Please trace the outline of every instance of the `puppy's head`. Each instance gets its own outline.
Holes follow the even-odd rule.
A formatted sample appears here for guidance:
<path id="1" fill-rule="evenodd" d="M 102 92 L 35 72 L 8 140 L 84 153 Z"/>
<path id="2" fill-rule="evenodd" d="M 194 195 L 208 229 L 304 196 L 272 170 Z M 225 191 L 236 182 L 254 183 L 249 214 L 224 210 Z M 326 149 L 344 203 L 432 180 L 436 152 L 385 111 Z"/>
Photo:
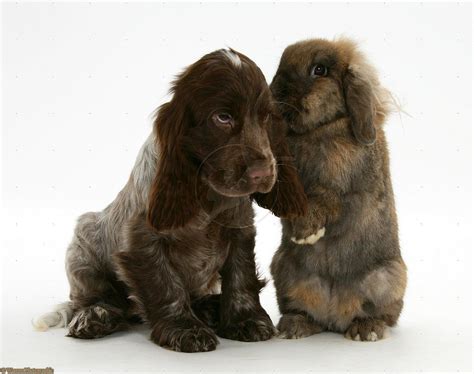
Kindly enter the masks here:
<path id="1" fill-rule="evenodd" d="M 278 70 L 271 84 L 271 88 L 282 113 L 292 130 L 297 133 L 303 133 L 331 122 L 338 118 L 346 116 L 350 117 L 353 134 L 358 142 L 364 145 L 369 145 L 375 142 L 376 136 L 376 123 L 383 122 L 383 117 L 388 113 L 388 92 L 381 87 L 378 81 L 376 73 L 358 50 L 356 45 L 353 41 L 344 38 L 332 42 L 327 40 L 316 39 L 299 42 L 286 48 L 282 56 Z"/>
<path id="2" fill-rule="evenodd" d="M 155 122 L 160 158 L 157 174 L 151 190 L 148 214 L 148 220 L 157 230 L 181 227 L 191 220 L 200 210 L 200 197 L 209 189 L 228 197 L 247 196 L 256 193 L 269 193 L 274 186 L 277 175 L 277 160 L 273 150 L 276 143 L 273 133 L 275 113 L 271 93 L 261 71 L 252 60 L 233 50 L 217 50 L 205 56 L 189 67 L 176 80 L 172 88 L 173 99 L 160 108 Z"/>

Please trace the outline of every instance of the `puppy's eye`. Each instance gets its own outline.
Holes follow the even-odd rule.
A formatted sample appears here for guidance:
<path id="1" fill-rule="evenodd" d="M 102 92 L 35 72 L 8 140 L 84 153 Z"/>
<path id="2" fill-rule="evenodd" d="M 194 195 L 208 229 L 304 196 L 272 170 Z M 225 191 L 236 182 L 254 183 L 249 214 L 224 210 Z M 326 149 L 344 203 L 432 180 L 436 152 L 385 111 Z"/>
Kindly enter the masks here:
<path id="1" fill-rule="evenodd" d="M 224 127 L 232 127 L 234 124 L 234 120 L 232 116 L 230 114 L 226 113 L 217 113 L 212 116 L 213 121 L 217 126 Z"/>
<path id="2" fill-rule="evenodd" d="M 315 64 L 311 69 L 311 76 L 316 77 L 327 76 L 328 70 L 328 69 L 325 65 L 319 64 Z"/>

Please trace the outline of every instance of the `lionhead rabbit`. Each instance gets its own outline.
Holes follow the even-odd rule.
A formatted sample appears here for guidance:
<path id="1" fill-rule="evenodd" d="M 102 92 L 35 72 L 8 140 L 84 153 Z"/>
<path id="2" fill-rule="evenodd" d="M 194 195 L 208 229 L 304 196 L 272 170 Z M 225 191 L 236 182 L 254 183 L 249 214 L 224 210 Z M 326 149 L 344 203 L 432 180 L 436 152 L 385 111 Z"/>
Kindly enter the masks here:
<path id="1" fill-rule="evenodd" d="M 304 218 L 282 219 L 283 233 L 281 245 L 274 258 L 271 267 L 282 317 L 278 325 L 281 338 L 300 338 L 326 330 L 341 332 L 353 340 L 374 341 L 383 337 L 385 327 L 396 323 L 402 309 L 406 282 L 406 268 L 400 254 L 396 213 L 390 176 L 388 152 L 384 132 L 382 127 L 392 101 L 389 92 L 380 85 L 375 70 L 371 67 L 352 41 L 345 39 L 330 41 L 317 39 L 297 43 L 286 48 L 271 87 L 282 114 L 289 126 L 288 142 L 309 200 L 309 212 Z"/>

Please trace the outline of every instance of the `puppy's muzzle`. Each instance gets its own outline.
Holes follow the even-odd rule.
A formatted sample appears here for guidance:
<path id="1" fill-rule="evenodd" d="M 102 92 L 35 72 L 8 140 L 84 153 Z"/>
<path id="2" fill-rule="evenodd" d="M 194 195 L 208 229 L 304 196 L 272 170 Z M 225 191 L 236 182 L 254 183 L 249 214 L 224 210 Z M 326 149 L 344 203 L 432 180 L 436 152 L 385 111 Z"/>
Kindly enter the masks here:
<path id="1" fill-rule="evenodd" d="M 252 168 L 247 171 L 247 177 L 250 184 L 257 185 L 264 183 L 266 183 L 271 180 L 272 180 L 274 176 L 274 172 L 272 167 L 268 166 L 269 167 L 257 168 Z"/>

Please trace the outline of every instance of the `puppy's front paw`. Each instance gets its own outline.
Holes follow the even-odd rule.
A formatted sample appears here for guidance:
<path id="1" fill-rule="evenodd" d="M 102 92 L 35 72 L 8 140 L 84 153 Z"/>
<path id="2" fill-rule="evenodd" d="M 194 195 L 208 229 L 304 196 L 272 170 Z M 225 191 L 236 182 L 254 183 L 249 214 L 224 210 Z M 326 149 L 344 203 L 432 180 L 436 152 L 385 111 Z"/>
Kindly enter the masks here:
<path id="1" fill-rule="evenodd" d="M 283 314 L 278 324 L 277 328 L 279 332 L 278 337 L 284 339 L 297 339 L 307 337 L 320 332 L 323 331 L 322 327 L 316 322 L 311 320 L 307 317 L 303 315 L 299 314 Z"/>
<path id="2" fill-rule="evenodd" d="M 219 319 L 220 298 L 220 294 L 215 294 L 213 295 L 208 295 L 197 300 L 192 303 L 192 307 L 193 311 L 199 320 L 205 323 L 209 327 L 214 330 L 216 330 L 218 325 Z"/>
<path id="3" fill-rule="evenodd" d="M 346 338 L 356 341 L 371 341 L 373 342 L 382 339 L 384 336 L 385 326 L 385 322 L 381 320 L 372 318 L 361 318 L 359 319 L 354 319 L 345 334 Z"/>
<path id="4" fill-rule="evenodd" d="M 153 328 L 151 336 L 151 340 L 160 346 L 179 352 L 205 352 L 215 350 L 218 343 L 217 337 L 211 329 L 201 324 L 188 323 L 182 324 L 173 323 L 164 325 L 160 323 Z"/>
<path id="5" fill-rule="evenodd" d="M 300 238 L 292 237 L 291 240 L 295 243 L 300 245 L 304 245 L 308 244 L 310 245 L 314 244 L 321 238 L 325 235 L 325 227 L 322 227 L 324 228 L 319 229 L 317 233 L 312 234 L 304 238 Z"/>
<path id="6" fill-rule="evenodd" d="M 266 314 L 263 316 L 261 315 L 230 323 L 229 324 L 218 329 L 218 335 L 224 338 L 240 341 L 251 342 L 263 341 L 268 340 L 274 336 L 276 332 L 276 330 L 270 318 Z"/>

